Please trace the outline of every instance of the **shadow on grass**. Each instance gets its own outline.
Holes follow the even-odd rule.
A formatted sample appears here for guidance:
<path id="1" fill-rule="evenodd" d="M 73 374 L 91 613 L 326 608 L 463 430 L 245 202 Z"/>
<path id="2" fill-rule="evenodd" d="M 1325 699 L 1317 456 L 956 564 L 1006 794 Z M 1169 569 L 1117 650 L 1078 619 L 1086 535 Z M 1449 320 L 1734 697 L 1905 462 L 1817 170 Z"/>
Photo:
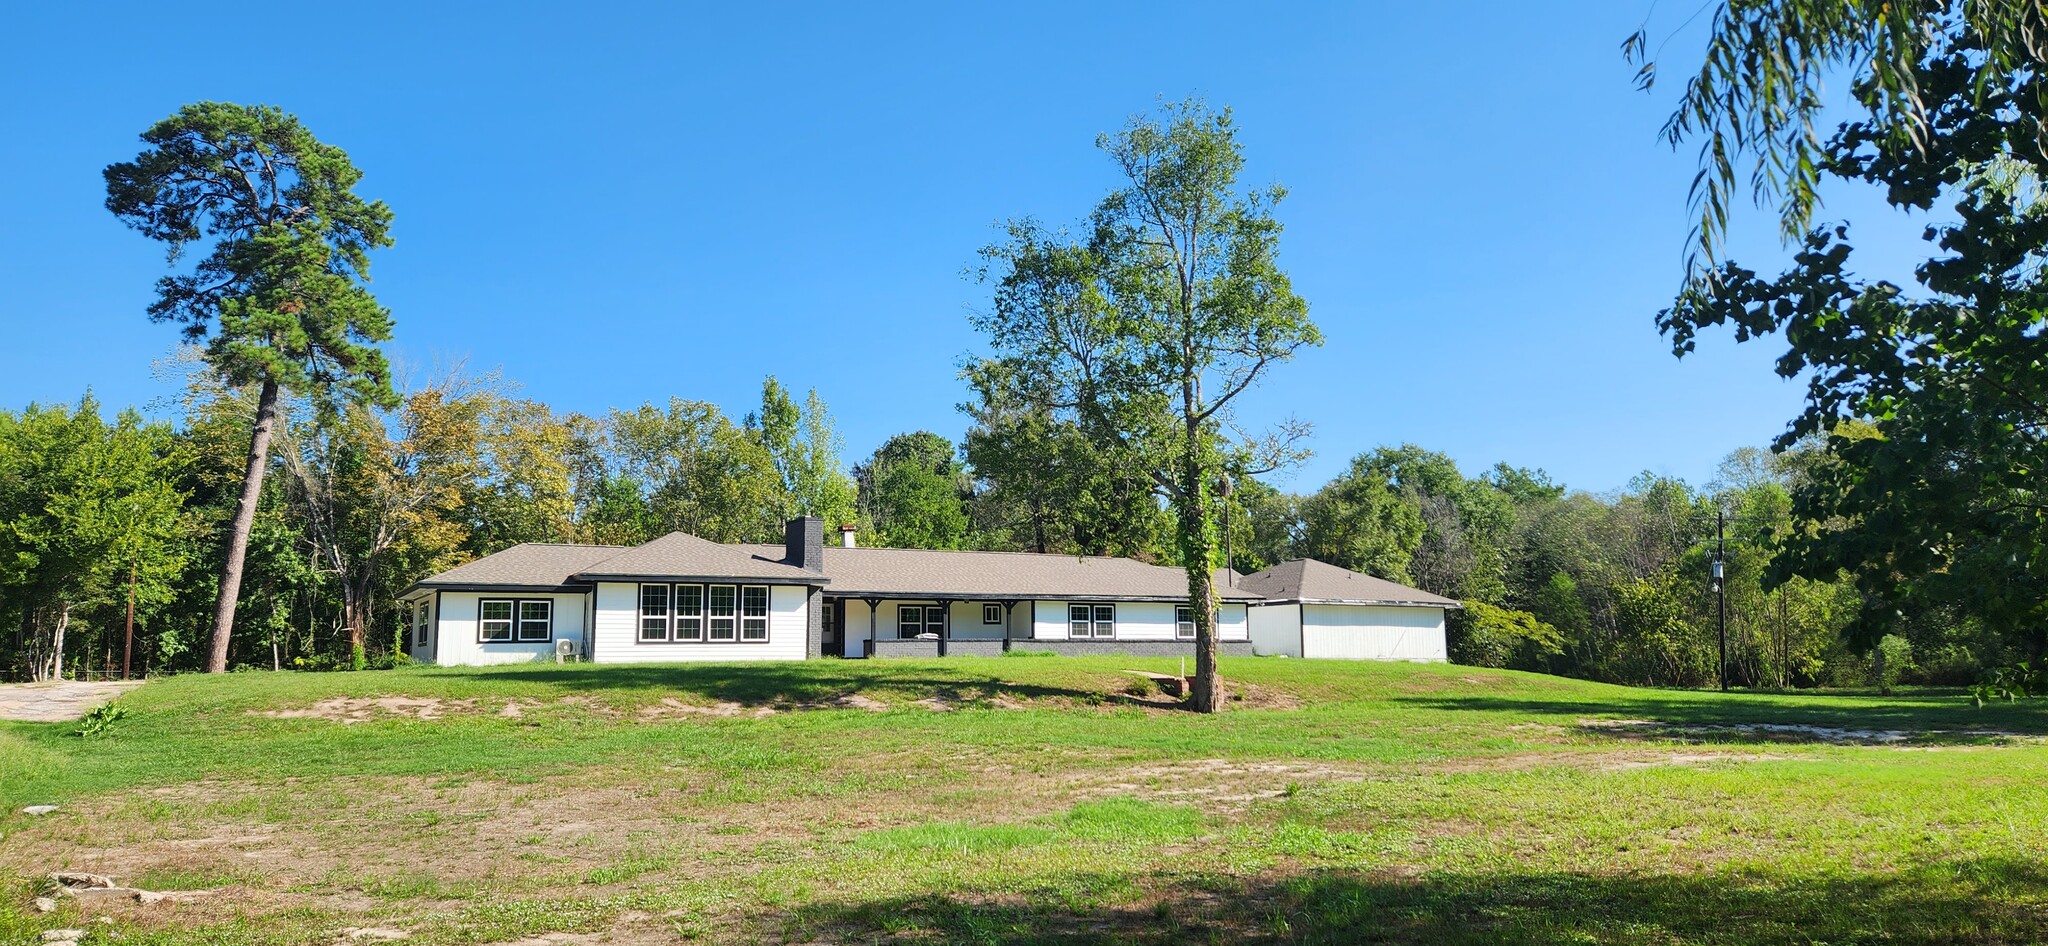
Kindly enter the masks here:
<path id="1" fill-rule="evenodd" d="M 826 669 L 816 661 L 801 663 L 619 665 L 559 667 L 496 667 L 465 671 L 466 675 L 481 680 L 547 685 L 567 693 L 640 691 L 650 696 L 681 694 L 747 706 L 787 706 L 824 703 L 856 695 L 934 700 L 954 704 L 984 704 L 999 700 L 1050 700 L 1091 705 L 1128 705 L 1156 709 L 1181 709 L 1183 704 L 1152 690 L 1109 690 L 1017 682 L 983 674 L 932 672 L 906 673 L 904 667 L 847 661 L 842 668 Z"/>
<path id="2" fill-rule="evenodd" d="M 1615 699 L 1600 701 L 1482 696 L 1396 697 L 1396 702 L 1439 710 L 1529 716 L 1554 716 L 1563 724 L 1626 718 L 1652 724 L 1635 726 L 1598 725 L 1581 727 L 1583 732 L 1623 739 L 1699 738 L 1719 742 L 1885 743 L 1942 744 L 1986 742 L 2003 734 L 2048 735 L 2048 707 L 2037 703 L 1976 706 L 1967 696 L 1823 697 L 1764 694 L 1704 694 L 1678 696 L 1665 691 L 1635 691 Z"/>
<path id="3" fill-rule="evenodd" d="M 1060 889 L 984 897 L 938 895 L 807 906 L 785 918 L 787 941 L 969 943 L 999 946 L 1130 943 L 1449 944 L 1657 943 L 1680 944 L 1863 943 L 1928 944 L 2037 942 L 2048 935 L 2048 879 L 2034 862 L 1978 860 L 1915 869 L 1909 873 L 1809 880 L 1695 875 L 1461 874 L 1402 879 L 1329 871 L 1276 879 L 1187 884 L 1154 891 L 1132 891 L 1121 877 L 1081 877 Z M 1123 890 L 1115 906 L 1086 905 L 1101 895 Z"/>

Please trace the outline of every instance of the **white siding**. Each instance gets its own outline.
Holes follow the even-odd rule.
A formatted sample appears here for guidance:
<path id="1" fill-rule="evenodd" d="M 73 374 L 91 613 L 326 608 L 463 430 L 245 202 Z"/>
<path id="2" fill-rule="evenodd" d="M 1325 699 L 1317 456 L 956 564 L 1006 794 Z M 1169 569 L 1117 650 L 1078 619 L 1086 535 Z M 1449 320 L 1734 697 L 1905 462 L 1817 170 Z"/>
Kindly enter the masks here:
<path id="1" fill-rule="evenodd" d="M 1116 604 L 1116 616 L 1115 633 L 1116 639 L 1137 641 L 1156 640 L 1175 640 L 1174 630 L 1175 604 L 1165 602 L 1122 602 Z"/>
<path id="2" fill-rule="evenodd" d="M 950 627 L 953 639 L 972 640 L 1000 640 L 1005 636 L 1003 623 L 990 625 L 983 622 L 985 604 L 994 604 L 999 610 L 1003 605 L 995 602 L 968 601 L 953 603 L 950 607 Z"/>
<path id="3" fill-rule="evenodd" d="M 801 586 L 770 585 L 769 640 L 765 643 L 640 643 L 637 639 L 639 585 L 632 583 L 604 582 L 597 585 L 595 626 L 592 661 L 602 663 L 785 660 L 803 660 L 808 650 L 808 612 L 807 589 Z"/>
<path id="4" fill-rule="evenodd" d="M 865 657 L 869 651 L 868 643 L 877 635 L 887 636 L 890 632 L 884 630 L 879 618 L 866 602 L 847 599 L 840 600 L 843 628 L 843 655 L 847 657 Z M 875 621 L 871 634 L 870 623 L 871 615 Z"/>
<path id="5" fill-rule="evenodd" d="M 1068 603 L 1063 601 L 1040 600 L 1033 603 L 1035 615 L 1031 637 L 1044 640 L 1064 640 L 1069 638 L 1067 619 L 1068 615 Z"/>
<path id="6" fill-rule="evenodd" d="M 443 592 L 438 595 L 440 612 L 433 615 L 434 639 L 429 657 L 433 663 L 443 666 L 480 666 L 554 660 L 555 640 L 575 640 L 580 653 L 584 648 L 584 637 L 586 596 L 580 593 L 556 594 L 531 594 L 455 592 Z M 544 599 L 552 602 L 553 640 L 546 642 L 479 642 L 478 605 L 482 599 L 532 600 Z"/>
<path id="7" fill-rule="evenodd" d="M 1301 642 L 1300 606 L 1292 603 L 1249 607 L 1250 634 L 1254 653 L 1260 655 L 1282 655 L 1292 657 L 1302 657 Z"/>
<path id="8" fill-rule="evenodd" d="M 1218 639 L 1222 641 L 1245 641 L 1250 639 L 1247 611 L 1247 606 L 1243 604 L 1221 603 L 1219 607 L 1218 624 Z"/>
<path id="9" fill-rule="evenodd" d="M 1116 638 L 1120 640 L 1175 640 L 1175 602 L 1117 602 Z M 1034 638 L 1044 640 L 1064 640 L 1069 638 L 1068 616 L 1070 603 L 1098 604 L 1102 602 L 1040 600 L 1036 602 L 1035 623 L 1021 626 Z M 1218 623 L 1218 639 L 1225 641 L 1244 641 L 1249 639 L 1246 609 L 1244 604 L 1224 602 L 1219 604 Z M 1019 612 L 1028 609 L 1033 603 L 1020 603 Z"/>
<path id="10" fill-rule="evenodd" d="M 1448 658 L 1443 608 L 1312 605 L 1302 606 L 1301 644 L 1303 657 L 1366 660 L 1444 661 Z"/>

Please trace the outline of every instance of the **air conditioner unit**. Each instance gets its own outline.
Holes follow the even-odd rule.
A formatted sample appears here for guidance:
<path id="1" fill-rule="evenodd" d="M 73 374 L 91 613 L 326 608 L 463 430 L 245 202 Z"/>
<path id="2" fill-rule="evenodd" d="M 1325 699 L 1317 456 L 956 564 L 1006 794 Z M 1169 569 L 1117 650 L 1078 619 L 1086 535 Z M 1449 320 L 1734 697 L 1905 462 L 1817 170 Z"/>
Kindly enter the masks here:
<path id="1" fill-rule="evenodd" d="M 560 639 L 555 642 L 555 654 L 557 663 L 572 662 L 578 659 L 578 646 L 576 641 L 568 639 Z"/>

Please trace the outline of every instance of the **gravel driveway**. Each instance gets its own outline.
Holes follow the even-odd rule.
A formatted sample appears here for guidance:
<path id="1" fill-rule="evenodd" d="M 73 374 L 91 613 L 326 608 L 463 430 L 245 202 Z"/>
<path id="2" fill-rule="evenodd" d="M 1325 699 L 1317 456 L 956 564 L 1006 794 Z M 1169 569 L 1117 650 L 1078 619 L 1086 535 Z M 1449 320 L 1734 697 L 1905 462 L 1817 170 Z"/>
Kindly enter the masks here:
<path id="1" fill-rule="evenodd" d="M 93 708 L 111 701 L 127 690 L 142 685 L 142 681 L 104 681 L 94 682 L 57 681 L 41 683 L 17 684 L 0 684 L 0 720 L 36 722 L 63 722 L 77 720 Z"/>

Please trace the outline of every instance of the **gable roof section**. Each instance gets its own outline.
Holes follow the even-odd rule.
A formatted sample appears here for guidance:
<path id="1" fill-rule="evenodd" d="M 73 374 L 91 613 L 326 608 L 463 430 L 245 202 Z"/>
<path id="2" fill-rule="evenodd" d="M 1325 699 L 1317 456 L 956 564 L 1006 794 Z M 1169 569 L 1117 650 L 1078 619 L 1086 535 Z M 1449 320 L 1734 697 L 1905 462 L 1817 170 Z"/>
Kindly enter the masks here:
<path id="1" fill-rule="evenodd" d="M 1459 601 L 1311 559 L 1290 561 L 1243 578 L 1241 586 L 1261 594 L 1274 603 L 1318 603 L 1457 608 L 1462 606 Z"/>
<path id="2" fill-rule="evenodd" d="M 729 545 L 713 542 L 682 532 L 671 532 L 646 544 L 628 549 L 587 565 L 573 576 L 582 580 L 694 579 L 772 581 L 790 584 L 822 585 L 828 582 L 827 576 L 784 563 L 786 552 L 782 546 Z"/>
<path id="3" fill-rule="evenodd" d="M 1183 600 L 1188 596 L 1185 571 L 1122 558 L 1039 553 L 827 547 L 823 549 L 823 569 L 834 595 L 906 598 L 1009 599 L 1094 599 Z M 1217 574 L 1217 590 L 1222 601 L 1251 601 L 1260 597 L 1241 580 L 1226 586 L 1220 569 Z M 783 557 L 782 546 L 739 546 L 765 556 Z"/>
<path id="4" fill-rule="evenodd" d="M 552 589 L 564 586 L 578 573 L 592 564 L 619 554 L 625 547 L 617 546 L 523 543 L 439 573 L 416 583 L 417 588 L 486 587 L 513 589 Z"/>

